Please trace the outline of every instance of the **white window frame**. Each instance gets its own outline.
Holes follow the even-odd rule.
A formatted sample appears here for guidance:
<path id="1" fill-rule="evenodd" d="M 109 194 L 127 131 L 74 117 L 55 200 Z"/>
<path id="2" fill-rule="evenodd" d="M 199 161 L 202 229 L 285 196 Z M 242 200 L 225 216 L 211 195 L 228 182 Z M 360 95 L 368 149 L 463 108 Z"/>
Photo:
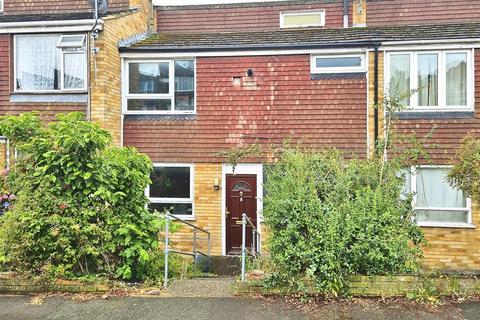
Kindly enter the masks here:
<path id="1" fill-rule="evenodd" d="M 85 38 L 86 38 L 85 34 L 65 34 L 61 35 L 57 44 L 57 47 L 60 48 L 82 48 L 85 44 Z M 74 36 L 81 37 L 81 40 L 77 42 L 74 42 L 69 45 L 64 45 L 63 42 L 64 37 L 76 37 Z"/>
<path id="2" fill-rule="evenodd" d="M 162 198 L 150 197 L 150 185 L 147 186 L 145 193 L 150 203 L 169 203 L 188 204 L 192 205 L 192 215 L 175 215 L 185 220 L 195 220 L 195 206 L 194 202 L 195 196 L 194 191 L 195 193 L 195 187 L 194 189 L 195 183 L 194 179 L 195 173 L 194 166 L 193 164 L 179 163 L 154 163 L 153 166 L 154 168 L 165 167 L 176 168 L 178 167 L 185 168 L 185 167 L 190 169 L 190 198 Z"/>
<path id="3" fill-rule="evenodd" d="M 4 0 L 0 0 L 0 12 L 3 12 L 4 10 Z"/>
<path id="4" fill-rule="evenodd" d="M 417 168 L 423 169 L 424 168 L 429 169 L 427 168 L 434 169 L 436 168 L 441 169 L 447 169 L 452 167 L 448 165 L 421 165 L 419 166 L 412 166 L 410 169 L 410 183 L 411 189 L 410 191 L 413 195 L 412 201 L 412 205 L 414 212 L 417 210 L 449 211 L 467 212 L 467 223 L 443 222 L 429 222 L 427 221 L 417 222 L 418 225 L 422 227 L 435 227 L 458 228 L 475 228 L 475 225 L 473 225 L 472 216 L 472 202 L 470 197 L 466 197 L 466 208 L 428 207 L 416 207 L 417 195 L 417 188 L 416 184 L 417 180 Z"/>
<path id="5" fill-rule="evenodd" d="M 321 9 L 317 10 L 310 10 L 294 11 L 280 12 L 280 28 L 285 29 L 293 28 L 314 27 L 324 27 L 326 23 L 326 14 L 324 9 Z M 310 15 L 308 14 L 312 15 L 316 14 L 320 14 L 321 20 L 320 24 L 305 24 L 293 25 L 285 26 L 285 21 L 284 17 L 287 16 L 293 16 Z"/>
<path id="6" fill-rule="evenodd" d="M 197 76 L 196 59 L 191 57 L 187 58 L 178 57 L 180 58 L 156 59 L 128 60 L 124 60 L 122 76 L 123 80 L 122 89 L 123 94 L 122 103 L 123 114 L 141 115 L 150 114 L 196 114 L 197 88 Z M 129 94 L 129 66 L 133 63 L 169 63 L 169 94 Z M 175 110 L 175 61 L 180 61 L 185 60 L 193 61 L 194 65 L 194 84 L 193 110 Z M 171 99 L 171 110 L 128 110 L 128 99 L 142 99 L 146 100 L 153 99 Z"/>
<path id="7" fill-rule="evenodd" d="M 443 49 L 441 50 L 428 50 L 390 51 L 385 54 L 385 71 L 384 92 L 388 93 L 390 84 L 390 60 L 392 55 L 410 55 L 410 90 L 414 90 L 418 88 L 418 79 L 417 66 L 419 54 L 437 54 L 438 68 L 438 106 L 418 106 L 418 93 L 416 92 L 410 96 L 410 105 L 405 107 L 405 111 L 424 112 L 447 111 L 459 111 L 474 112 L 474 76 L 473 49 Z M 467 86 L 467 102 L 466 106 L 446 106 L 446 55 L 451 53 L 465 53 L 467 57 L 467 78 L 466 82 Z"/>
<path id="8" fill-rule="evenodd" d="M 311 55 L 311 63 L 310 61 L 311 69 L 311 74 L 338 73 L 361 73 L 366 72 L 366 56 L 364 52 L 358 52 L 356 53 L 352 53 L 330 54 L 321 54 Z M 316 68 L 316 58 L 361 58 L 361 65 L 359 66 L 336 67 L 326 68 Z"/>
<path id="9" fill-rule="evenodd" d="M 88 55 L 87 44 L 85 44 L 81 50 L 72 51 L 64 50 L 64 48 L 58 48 L 61 50 L 60 75 L 60 89 L 52 90 L 23 90 L 17 88 L 17 53 L 16 55 L 17 45 L 16 47 L 18 37 L 37 37 L 57 35 L 60 36 L 59 42 L 63 35 L 64 34 L 24 34 L 20 35 L 15 35 L 14 38 L 13 49 L 14 47 L 13 60 L 13 67 L 14 71 L 13 78 L 14 83 L 13 84 L 14 92 L 17 93 L 77 93 L 83 93 L 87 91 L 88 81 Z M 84 71 L 84 88 L 68 89 L 64 89 L 64 77 L 65 73 L 64 66 L 64 55 L 70 53 L 83 53 L 84 55 L 85 70 Z M 81 34 L 70 34 L 73 35 L 83 35 Z M 59 41 L 57 43 L 57 49 Z"/>

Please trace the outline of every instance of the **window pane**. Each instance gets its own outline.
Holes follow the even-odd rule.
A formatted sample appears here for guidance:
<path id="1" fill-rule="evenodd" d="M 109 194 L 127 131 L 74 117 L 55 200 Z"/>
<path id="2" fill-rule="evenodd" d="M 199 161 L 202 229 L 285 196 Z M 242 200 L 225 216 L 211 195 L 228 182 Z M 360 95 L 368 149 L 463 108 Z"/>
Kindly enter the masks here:
<path id="1" fill-rule="evenodd" d="M 69 53 L 64 55 L 64 89 L 80 89 L 85 88 L 85 75 L 86 61 L 84 53 Z"/>
<path id="2" fill-rule="evenodd" d="M 405 107 L 410 105 L 410 54 L 395 54 L 390 56 L 390 72 L 389 87 L 391 96 L 397 98 L 403 98 L 402 103 Z"/>
<path id="3" fill-rule="evenodd" d="M 167 210 L 172 214 L 177 215 L 191 215 L 193 214 L 192 205 L 191 203 L 152 203 L 148 206 L 151 211 L 156 210 L 161 213 Z"/>
<path id="4" fill-rule="evenodd" d="M 418 54 L 418 106 L 438 106 L 438 58 L 437 54 Z"/>
<path id="5" fill-rule="evenodd" d="M 316 12 L 315 13 L 295 14 L 284 14 L 283 17 L 283 21 L 284 27 L 289 27 L 310 26 L 321 26 L 323 25 L 322 20 L 322 13 Z"/>
<path id="6" fill-rule="evenodd" d="M 152 111 L 160 111 L 171 110 L 171 99 L 130 99 L 128 100 L 127 109 L 130 111 L 145 111 L 143 110 Z"/>
<path id="7" fill-rule="evenodd" d="M 163 63 L 129 63 L 129 93 L 134 94 L 169 94 L 169 65 L 168 61 Z"/>
<path id="8" fill-rule="evenodd" d="M 64 48 L 81 47 L 84 45 L 85 35 L 66 35 L 62 36 L 59 42 L 58 46 Z"/>
<path id="9" fill-rule="evenodd" d="M 467 53 L 451 53 L 446 55 L 446 101 L 448 106 L 463 106 L 467 105 Z"/>
<path id="10" fill-rule="evenodd" d="M 190 198 L 190 167 L 155 167 L 151 176 L 152 184 L 150 187 L 150 193 L 149 197 L 154 198 Z"/>
<path id="11" fill-rule="evenodd" d="M 348 67 L 361 67 L 362 62 L 361 57 L 330 57 L 328 58 L 316 58 L 316 67 L 319 68 L 327 68 Z"/>
<path id="12" fill-rule="evenodd" d="M 446 177 L 449 169 L 439 168 L 418 168 L 416 180 L 417 196 L 416 207 L 423 207 L 460 208 L 467 208 L 466 199 L 461 191 L 453 188 L 446 181 Z"/>
<path id="13" fill-rule="evenodd" d="M 60 89 L 60 79 L 61 61 L 60 57 L 61 51 L 56 46 L 60 36 L 55 35 L 51 36 L 20 36 L 16 37 L 16 46 L 15 51 L 16 57 L 16 88 L 19 90 L 56 90 Z"/>
<path id="14" fill-rule="evenodd" d="M 190 60 L 183 61 L 175 61 L 175 110 L 186 110 L 193 111 L 194 109 L 194 61 Z"/>
<path id="15" fill-rule="evenodd" d="M 416 217 L 417 222 L 443 222 L 464 223 L 468 223 L 468 212 L 456 211 L 444 211 L 422 210 L 415 211 Z"/>

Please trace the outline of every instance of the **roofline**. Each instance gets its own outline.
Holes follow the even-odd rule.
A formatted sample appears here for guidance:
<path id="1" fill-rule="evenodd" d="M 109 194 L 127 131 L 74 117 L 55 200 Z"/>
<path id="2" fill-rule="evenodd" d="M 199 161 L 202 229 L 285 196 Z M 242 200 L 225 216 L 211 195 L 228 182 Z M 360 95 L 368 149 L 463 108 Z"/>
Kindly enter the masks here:
<path id="1" fill-rule="evenodd" d="M 91 31 L 95 24 L 95 19 L 79 19 L 77 20 L 58 20 L 50 21 L 6 22 L 0 23 L 0 34 L 21 33 L 33 33 L 56 32 L 68 32 Z M 102 30 L 104 21 L 99 19 L 95 29 Z"/>
<path id="2" fill-rule="evenodd" d="M 265 45 L 244 45 L 246 46 L 238 45 L 226 46 L 204 47 L 167 47 L 169 48 L 151 46 L 147 47 L 119 47 L 120 52 L 153 52 L 157 51 L 166 52 L 219 52 L 217 51 L 225 52 L 246 50 L 250 51 L 259 50 L 288 50 L 311 49 L 345 48 L 368 47 L 377 47 L 381 45 L 381 42 L 377 41 L 356 41 L 352 42 L 317 43 L 299 44 L 285 44 L 273 45 L 269 44 Z"/>
<path id="3" fill-rule="evenodd" d="M 230 8 L 239 8 L 260 7 L 283 6 L 295 5 L 302 4 L 320 4 L 342 2 L 342 0 L 297 0 L 273 1 L 266 0 L 264 1 L 259 0 L 254 2 L 238 2 L 218 4 L 200 4 L 178 5 L 158 5 L 154 4 L 154 9 L 162 11 L 189 10 L 213 9 Z"/>

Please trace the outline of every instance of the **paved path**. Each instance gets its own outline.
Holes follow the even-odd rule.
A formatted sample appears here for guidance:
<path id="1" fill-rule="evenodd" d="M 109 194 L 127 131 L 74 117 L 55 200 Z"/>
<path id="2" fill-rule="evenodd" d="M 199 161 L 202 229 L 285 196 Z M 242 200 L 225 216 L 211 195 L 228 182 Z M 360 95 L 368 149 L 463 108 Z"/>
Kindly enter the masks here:
<path id="1" fill-rule="evenodd" d="M 41 305 L 32 305 L 29 297 L 0 297 L 0 320 L 55 320 L 59 319 L 78 320 L 148 320 L 187 320 L 191 319 L 198 320 L 218 320 L 222 319 L 235 320 L 253 320 L 258 319 L 271 320 L 307 319 L 303 314 L 287 309 L 280 303 L 266 303 L 261 300 L 234 298 L 138 298 L 131 297 L 125 298 L 110 298 L 106 300 L 101 299 L 82 302 L 76 302 L 70 299 L 58 297 L 46 298 Z"/>

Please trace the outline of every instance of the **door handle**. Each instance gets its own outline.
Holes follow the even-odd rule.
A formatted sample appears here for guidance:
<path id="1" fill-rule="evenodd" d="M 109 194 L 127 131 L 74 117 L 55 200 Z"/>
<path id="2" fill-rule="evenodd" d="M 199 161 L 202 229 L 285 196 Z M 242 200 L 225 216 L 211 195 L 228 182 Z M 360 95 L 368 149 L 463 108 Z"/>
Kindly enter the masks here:
<path id="1" fill-rule="evenodd" d="M 230 214 L 231 213 L 227 210 L 229 209 L 226 209 L 225 213 L 226 215 L 226 217 L 227 219 Z"/>

